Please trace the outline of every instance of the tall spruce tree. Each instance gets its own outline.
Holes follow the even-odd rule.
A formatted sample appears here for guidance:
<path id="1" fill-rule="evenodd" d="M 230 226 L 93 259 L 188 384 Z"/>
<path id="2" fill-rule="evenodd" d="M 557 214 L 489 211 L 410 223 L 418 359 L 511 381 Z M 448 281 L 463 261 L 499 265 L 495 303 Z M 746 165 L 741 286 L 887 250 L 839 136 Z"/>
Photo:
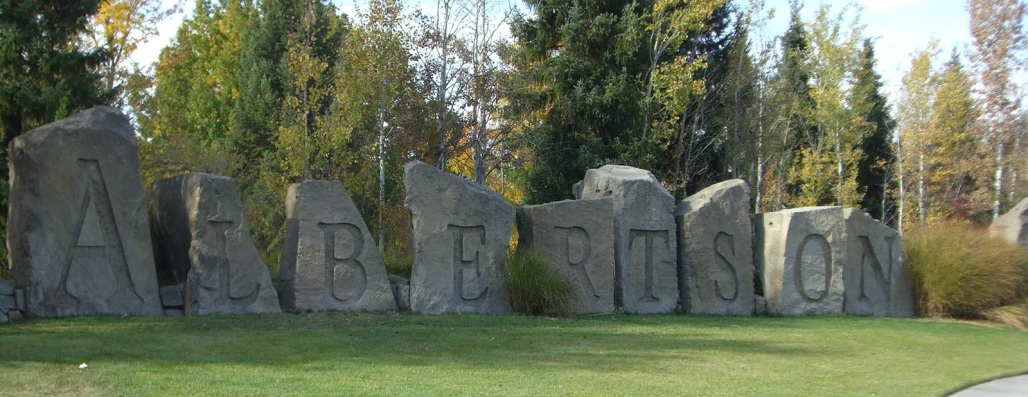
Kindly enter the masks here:
<path id="1" fill-rule="evenodd" d="M 274 149 L 273 136 L 278 129 L 285 92 L 284 76 L 287 66 L 284 62 L 289 37 L 296 19 L 296 2 L 288 0 L 267 0 L 261 2 L 260 11 L 255 11 L 251 14 L 249 25 L 242 35 L 239 65 L 239 98 L 232 112 L 231 134 L 232 152 L 249 162 L 259 164 L 264 157 Z M 240 175 L 251 175 L 251 170 L 242 169 Z"/>
<path id="2" fill-rule="evenodd" d="M 534 163 L 528 177 L 527 201 L 538 203 L 570 198 L 572 184 L 581 179 L 587 169 L 619 157 L 620 152 L 640 135 L 642 85 L 638 78 L 646 68 L 647 56 L 637 40 L 633 42 L 624 33 L 632 27 L 632 20 L 624 14 L 641 15 L 647 7 L 639 3 L 620 0 L 599 2 L 595 1 L 528 0 L 528 6 L 535 11 L 535 18 L 516 17 L 512 27 L 512 34 L 520 45 L 529 68 L 523 71 L 531 75 L 538 87 L 522 97 L 527 100 L 526 113 L 533 113 L 542 122 L 527 136 L 534 153 Z"/>
<path id="3" fill-rule="evenodd" d="M 869 132 L 861 137 L 860 148 L 863 154 L 859 162 L 856 179 L 863 198 L 860 204 L 861 208 L 875 218 L 885 222 L 892 217 L 890 210 L 893 206 L 889 191 L 892 180 L 889 174 L 894 160 L 894 154 L 890 139 L 895 122 L 890 115 L 887 100 L 881 93 L 882 86 L 881 77 L 874 69 L 876 63 L 873 42 L 868 38 L 863 44 L 859 67 L 856 72 L 856 82 L 853 88 L 853 97 L 860 108 L 856 110 L 863 114 L 863 120 L 868 124 Z"/>
<path id="4" fill-rule="evenodd" d="M 800 16 L 801 7 L 793 0 L 790 4 L 790 25 L 781 40 L 782 50 L 782 59 L 778 66 L 778 71 L 772 84 L 777 87 L 773 101 L 780 107 L 780 116 L 776 123 L 775 138 L 778 142 L 774 145 L 780 151 L 774 156 L 777 160 L 773 167 L 774 179 L 772 192 L 768 192 L 770 210 L 778 210 L 788 207 L 799 193 L 802 185 L 788 179 L 789 169 L 802 151 L 811 146 L 816 127 L 809 121 L 816 105 L 811 95 L 810 48 L 808 33 Z"/>
<path id="5" fill-rule="evenodd" d="M 575 0 L 571 2 L 552 0 L 531 0 L 527 3 L 535 12 L 535 17 L 516 17 L 511 29 L 524 59 L 514 64 L 527 66 L 522 71 L 534 82 L 517 98 L 526 101 L 519 118 L 537 120 L 537 126 L 526 135 L 533 154 L 533 162 L 527 176 L 529 189 L 526 193 L 528 202 L 545 202 L 571 197 L 570 186 L 584 175 L 586 169 L 612 162 L 652 169 L 660 161 L 662 148 L 672 144 L 683 125 L 682 116 L 695 93 L 703 90 L 697 74 L 704 66 L 701 58 L 690 53 L 690 40 L 706 31 L 712 14 L 724 5 L 724 0 L 644 1 L 640 2 Z"/>
<path id="6" fill-rule="evenodd" d="M 114 92 L 102 88 L 99 75 L 94 69 L 110 55 L 102 47 L 89 51 L 78 47 L 78 37 L 85 29 L 89 16 L 97 12 L 99 0 L 70 1 L 0 1 L 0 52 L 0 132 L 5 150 L 13 138 L 30 129 L 60 119 L 85 108 L 107 103 L 113 99 Z"/>

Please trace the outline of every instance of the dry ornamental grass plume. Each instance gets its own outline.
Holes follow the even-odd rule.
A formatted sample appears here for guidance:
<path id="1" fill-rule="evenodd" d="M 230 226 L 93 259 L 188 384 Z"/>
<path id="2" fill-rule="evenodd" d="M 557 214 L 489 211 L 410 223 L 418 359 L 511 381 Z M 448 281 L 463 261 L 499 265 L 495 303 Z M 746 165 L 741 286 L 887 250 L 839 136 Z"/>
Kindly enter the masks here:
<path id="1" fill-rule="evenodd" d="M 985 232 L 960 225 L 937 225 L 906 234 L 903 242 L 919 314 L 924 317 L 948 317 L 972 319 L 987 319 L 1022 327 L 1028 324 L 1028 306 L 1008 306 L 1024 302 L 1028 268 L 1028 255 L 1020 247 L 989 236 Z"/>

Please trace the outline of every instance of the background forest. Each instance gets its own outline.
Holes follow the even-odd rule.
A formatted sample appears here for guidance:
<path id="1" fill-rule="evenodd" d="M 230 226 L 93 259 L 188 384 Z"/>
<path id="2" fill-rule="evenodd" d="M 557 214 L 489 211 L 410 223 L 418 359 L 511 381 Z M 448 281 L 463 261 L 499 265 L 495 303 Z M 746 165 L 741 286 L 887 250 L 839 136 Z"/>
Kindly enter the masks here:
<path id="1" fill-rule="evenodd" d="M 875 66 L 875 41 L 865 34 L 859 4 L 818 4 L 811 20 L 801 18 L 802 5 L 794 1 L 789 9 L 770 10 L 761 0 L 530 0 L 516 8 L 497 0 L 443 0 L 417 5 L 395 0 L 370 0 L 350 16 L 320 0 L 195 0 L 192 12 L 154 65 L 135 65 L 128 55 L 158 33 L 157 24 L 180 9 L 164 7 L 160 0 L 0 1 L 0 130 L 5 148 L 13 137 L 91 106 L 105 104 L 122 108 L 137 128 L 144 183 L 185 172 L 205 172 L 233 177 L 249 214 L 253 237 L 266 263 L 276 268 L 285 231 L 285 193 L 289 184 L 311 179 L 341 180 L 360 209 L 390 264 L 409 260 L 409 218 L 403 206 L 402 166 L 417 159 L 492 187 L 517 205 L 571 199 L 571 187 L 590 168 L 613 162 L 651 170 L 678 199 L 723 179 L 740 178 L 750 183 L 755 212 L 814 205 L 857 206 L 902 232 L 944 222 L 986 223 L 1026 196 L 1028 161 L 1022 142 L 1028 117 L 1020 103 L 1025 93 L 1025 2 L 1018 0 L 969 0 L 970 28 L 972 45 L 960 51 L 933 43 L 911 55 L 898 96 L 887 98 Z M 768 34 L 767 24 L 774 12 L 790 14 L 789 27 L 783 35 Z M 6 209 L 7 164 L 4 152 L 0 199 Z"/>

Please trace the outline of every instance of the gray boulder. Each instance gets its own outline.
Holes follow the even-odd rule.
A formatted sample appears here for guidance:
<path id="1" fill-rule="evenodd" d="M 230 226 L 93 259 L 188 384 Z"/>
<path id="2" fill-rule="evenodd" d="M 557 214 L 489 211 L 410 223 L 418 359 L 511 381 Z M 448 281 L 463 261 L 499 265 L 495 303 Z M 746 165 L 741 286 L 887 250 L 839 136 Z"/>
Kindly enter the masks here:
<path id="1" fill-rule="evenodd" d="M 681 299 L 683 312 L 697 314 L 717 314 L 750 315 L 754 312 L 754 303 L 752 227 L 749 212 L 749 188 L 743 180 L 735 179 L 712 185 L 683 200 L 676 208 L 675 217 L 678 227 L 678 258 Z"/>
<path id="2" fill-rule="evenodd" d="M 846 231 L 847 252 L 843 275 L 845 290 L 844 310 L 847 314 L 899 317 L 913 317 L 915 313 L 913 292 L 903 254 L 901 237 L 898 232 L 876 220 L 861 210 L 846 208 L 844 212 Z"/>
<path id="3" fill-rule="evenodd" d="M 190 173 L 157 181 L 152 185 L 150 197 L 158 268 L 163 278 L 171 278 L 170 285 L 185 284 L 184 310 L 187 315 L 266 313 L 280 312 L 279 302 L 268 271 L 252 241 L 244 210 L 230 178 L 199 173 Z"/>
<path id="4" fill-rule="evenodd" d="M 614 211 L 615 281 L 615 301 L 628 313 L 670 313 L 677 307 L 679 296 L 677 271 L 676 228 L 673 213 L 674 199 L 669 193 L 649 171 L 626 166 L 606 165 L 600 168 L 588 170 L 583 185 L 582 199 L 612 198 Z"/>
<path id="5" fill-rule="evenodd" d="M 14 295 L 0 295 L 0 311 L 6 312 L 17 309 L 17 304 Z"/>
<path id="6" fill-rule="evenodd" d="M 573 185 L 572 190 L 573 196 L 576 200 L 580 200 L 582 197 L 583 188 L 584 184 L 584 181 L 579 181 L 574 184 Z"/>
<path id="7" fill-rule="evenodd" d="M 59 316 L 105 314 L 161 315 L 146 205 L 141 179 L 135 134 L 127 119 L 115 108 L 97 107 L 35 129 L 13 139 L 10 144 L 10 180 L 8 234 L 8 250 L 17 288 L 24 289 L 28 316 Z"/>
<path id="8" fill-rule="evenodd" d="M 1028 249 L 1028 217 L 1028 197 L 1019 202 L 1016 206 L 1006 213 L 996 218 L 989 227 L 989 233 L 993 236 Z"/>
<path id="9" fill-rule="evenodd" d="M 15 286 L 13 281 L 7 280 L 0 280 L 0 295 L 14 295 L 15 291 Z"/>
<path id="10" fill-rule="evenodd" d="M 282 309 L 306 311 L 379 311 L 396 310 L 396 305 L 387 277 L 383 260 L 374 239 L 357 208 L 340 181 L 308 181 L 290 186 L 286 199 L 287 217 L 287 235 L 280 268 Z"/>
<path id="11" fill-rule="evenodd" d="M 162 304 L 165 308 L 172 307 L 172 308 L 176 307 L 180 308 L 184 306 L 184 299 L 182 295 L 182 288 L 177 285 L 171 285 L 167 286 L 163 286 L 159 288 Z"/>
<path id="12" fill-rule="evenodd" d="M 509 290 L 506 284 L 505 265 L 516 211 L 503 196 L 483 186 L 423 163 L 415 161 L 405 165 L 404 180 L 406 191 L 405 207 L 411 212 L 413 224 L 414 256 L 412 271 L 410 304 L 412 311 L 431 314 L 450 312 L 463 312 L 487 314 L 507 314 L 511 312 Z"/>
<path id="13" fill-rule="evenodd" d="M 517 209 L 517 225 L 519 233 L 518 250 L 530 249 L 549 264 L 558 274 L 566 275 L 578 288 L 578 298 L 574 311 L 579 314 L 611 313 L 615 310 L 614 293 L 614 258 L 613 201 L 609 198 L 591 200 L 570 200 L 540 205 L 521 207 Z"/>
<path id="14" fill-rule="evenodd" d="M 768 312 L 795 315 L 831 313 L 841 313 L 843 309 L 844 287 L 842 278 L 846 252 L 843 212 L 841 207 L 807 207 L 775 212 L 758 214 L 756 221 L 756 263 L 762 278 Z"/>

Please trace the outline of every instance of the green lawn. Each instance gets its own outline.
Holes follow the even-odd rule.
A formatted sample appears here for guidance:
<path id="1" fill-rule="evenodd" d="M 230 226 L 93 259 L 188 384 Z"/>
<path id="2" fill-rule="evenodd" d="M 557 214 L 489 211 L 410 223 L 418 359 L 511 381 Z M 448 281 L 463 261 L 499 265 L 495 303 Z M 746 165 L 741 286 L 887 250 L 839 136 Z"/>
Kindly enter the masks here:
<path id="1" fill-rule="evenodd" d="M 989 378 L 1028 372 L 1028 333 L 973 324 L 924 320 L 833 317 L 775 317 L 609 316 L 568 320 L 523 317 L 389 315 L 283 315 L 188 318 L 138 318 L 96 317 L 28 320 L 0 327 L 0 391 L 6 395 L 278 395 L 778 395 L 936 395 Z"/>

